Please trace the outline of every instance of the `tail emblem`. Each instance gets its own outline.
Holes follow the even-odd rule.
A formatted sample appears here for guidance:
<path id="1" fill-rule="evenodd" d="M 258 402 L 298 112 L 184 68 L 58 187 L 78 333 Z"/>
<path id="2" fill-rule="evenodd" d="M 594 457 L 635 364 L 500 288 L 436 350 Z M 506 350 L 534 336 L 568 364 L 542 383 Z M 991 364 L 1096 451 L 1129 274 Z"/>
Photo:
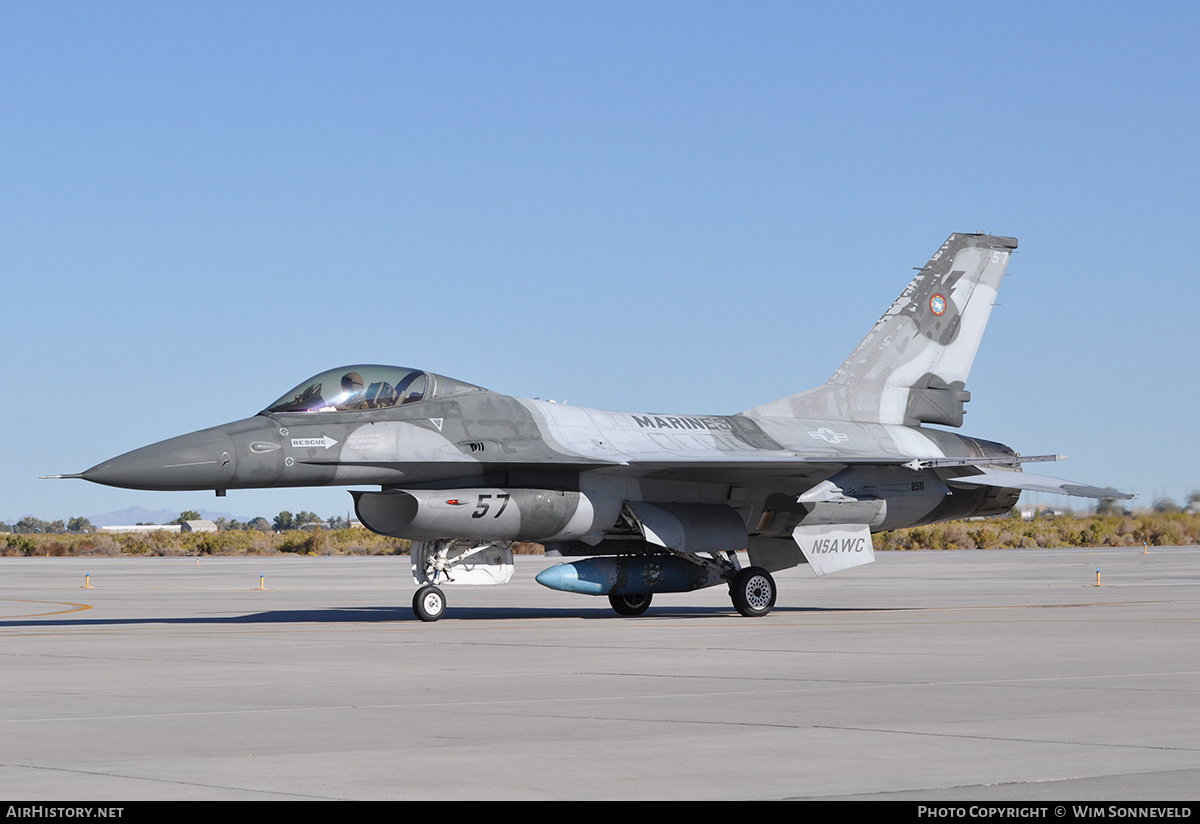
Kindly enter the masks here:
<path id="1" fill-rule="evenodd" d="M 940 316 L 944 314 L 947 306 L 945 297 L 941 293 L 936 293 L 931 296 L 929 305 L 932 312 L 935 316 Z"/>

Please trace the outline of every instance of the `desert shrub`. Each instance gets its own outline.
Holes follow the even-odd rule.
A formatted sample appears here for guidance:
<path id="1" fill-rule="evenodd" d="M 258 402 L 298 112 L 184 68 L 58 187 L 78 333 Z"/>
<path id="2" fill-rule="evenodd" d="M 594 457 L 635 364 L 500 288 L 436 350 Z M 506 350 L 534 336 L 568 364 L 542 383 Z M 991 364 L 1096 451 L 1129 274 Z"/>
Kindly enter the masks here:
<path id="1" fill-rule="evenodd" d="M 309 555 L 320 555 L 333 554 L 332 548 L 333 542 L 330 540 L 328 530 L 318 529 L 311 531 L 292 531 L 285 533 L 277 548 L 281 552 Z"/>
<path id="2" fill-rule="evenodd" d="M 25 534 L 11 534 L 6 537 L 6 547 L 11 550 L 13 555 L 32 555 L 36 550 L 38 541 L 32 536 Z"/>
<path id="3" fill-rule="evenodd" d="M 999 530 L 990 526 L 985 525 L 983 526 L 976 526 L 970 530 L 969 534 L 977 548 L 989 549 L 992 548 L 998 548 L 1001 544 Z"/>
<path id="4" fill-rule="evenodd" d="M 139 538 L 121 543 L 121 550 L 123 554 L 132 555 L 149 555 L 154 553 L 147 542 Z"/>

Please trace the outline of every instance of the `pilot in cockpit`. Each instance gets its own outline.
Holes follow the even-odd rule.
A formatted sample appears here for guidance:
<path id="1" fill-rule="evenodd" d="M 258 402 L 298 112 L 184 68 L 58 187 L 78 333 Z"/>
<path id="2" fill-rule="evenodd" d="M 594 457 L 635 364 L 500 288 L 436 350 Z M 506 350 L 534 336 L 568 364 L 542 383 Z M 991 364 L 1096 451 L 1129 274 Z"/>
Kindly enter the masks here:
<path id="1" fill-rule="evenodd" d="M 338 410 L 350 410 L 365 409 L 369 407 L 365 394 L 365 385 L 364 380 L 360 373 L 353 371 L 344 375 L 341 379 L 342 392 L 335 405 Z"/>

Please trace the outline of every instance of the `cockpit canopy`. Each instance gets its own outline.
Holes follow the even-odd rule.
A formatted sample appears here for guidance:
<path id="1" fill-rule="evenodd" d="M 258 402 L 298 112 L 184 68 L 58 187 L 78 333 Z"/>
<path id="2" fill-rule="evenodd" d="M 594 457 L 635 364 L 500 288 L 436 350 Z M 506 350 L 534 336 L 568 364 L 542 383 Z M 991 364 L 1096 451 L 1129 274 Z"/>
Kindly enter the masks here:
<path id="1" fill-rule="evenodd" d="M 480 387 L 418 370 L 384 365 L 352 365 L 326 371 L 303 382 L 282 396 L 264 410 L 264 414 L 299 412 L 336 412 L 378 409 L 418 402 L 428 397 L 453 395 L 484 390 Z"/>

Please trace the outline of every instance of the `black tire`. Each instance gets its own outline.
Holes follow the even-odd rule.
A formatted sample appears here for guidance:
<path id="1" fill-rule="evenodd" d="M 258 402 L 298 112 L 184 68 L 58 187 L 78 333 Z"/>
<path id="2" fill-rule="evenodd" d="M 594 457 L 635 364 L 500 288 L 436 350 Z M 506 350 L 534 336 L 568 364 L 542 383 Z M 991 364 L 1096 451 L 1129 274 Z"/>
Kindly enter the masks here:
<path id="1" fill-rule="evenodd" d="M 434 622 L 438 620 L 444 615 L 446 607 L 446 601 L 444 593 L 437 586 L 427 585 L 418 589 L 413 598 L 412 607 L 415 614 L 421 621 Z"/>
<path id="2" fill-rule="evenodd" d="M 608 596 L 611 606 L 618 614 L 626 616 L 636 616 L 645 613 L 651 604 L 652 594 L 636 594 L 624 595 L 612 594 Z"/>
<path id="3" fill-rule="evenodd" d="M 738 572 L 730 586 L 730 594 L 735 609 L 742 615 L 748 617 L 759 617 L 767 615 L 775 604 L 777 592 L 775 581 L 766 569 L 751 566 Z"/>

